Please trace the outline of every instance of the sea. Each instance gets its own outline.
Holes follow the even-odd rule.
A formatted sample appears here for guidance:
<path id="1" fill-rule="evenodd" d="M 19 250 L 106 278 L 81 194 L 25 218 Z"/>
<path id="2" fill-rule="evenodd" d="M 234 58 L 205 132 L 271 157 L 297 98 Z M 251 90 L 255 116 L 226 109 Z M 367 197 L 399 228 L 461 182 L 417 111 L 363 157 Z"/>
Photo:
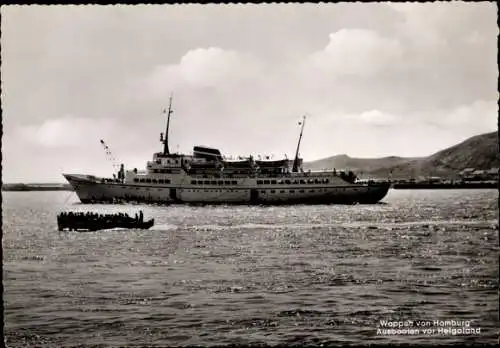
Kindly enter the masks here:
<path id="1" fill-rule="evenodd" d="M 4 334 L 7 347 L 75 347 L 261 345 L 312 346 L 376 344 L 493 344 L 498 342 L 498 285 L 499 279 L 498 190 L 391 190 L 381 203 L 373 205 L 228 206 L 150 205 L 82 205 L 73 192 L 2 192 Z M 149 230 L 114 229 L 94 232 L 58 232 L 56 215 L 61 211 L 124 212 L 134 215 L 143 210 L 145 219 L 155 218 L 155 225 Z"/>

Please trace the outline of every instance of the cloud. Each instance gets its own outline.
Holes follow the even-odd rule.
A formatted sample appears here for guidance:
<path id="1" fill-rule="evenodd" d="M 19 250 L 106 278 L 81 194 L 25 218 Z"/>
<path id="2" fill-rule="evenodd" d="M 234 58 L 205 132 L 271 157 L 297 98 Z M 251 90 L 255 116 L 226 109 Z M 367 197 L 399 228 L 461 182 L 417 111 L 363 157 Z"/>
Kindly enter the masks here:
<path id="1" fill-rule="evenodd" d="M 231 50 L 224 50 L 220 48 L 211 47 L 207 49 L 200 48 L 190 51 L 182 57 L 178 67 L 180 74 L 185 81 L 195 86 L 206 87 L 214 87 L 226 83 L 237 82 L 252 77 L 256 72 L 257 68 L 256 64 L 242 54 Z"/>
<path id="2" fill-rule="evenodd" d="M 414 117 L 415 121 L 426 122 L 437 127 L 447 128 L 445 129 L 465 130 L 473 134 L 483 133 L 492 131 L 497 128 L 498 114 L 498 104 L 493 101 L 478 100 L 468 105 L 463 105 L 447 110 L 435 110 L 431 112 L 423 113 L 417 113 Z"/>
<path id="3" fill-rule="evenodd" d="M 394 126 L 399 126 L 409 128 L 431 126 L 441 128 L 449 131 L 462 132 L 472 134 L 479 134 L 493 131 L 497 126 L 498 105 L 492 101 L 477 100 L 470 104 L 461 105 L 447 109 L 438 109 L 430 111 L 419 111 L 407 112 L 402 115 L 397 115 L 384 111 L 374 109 L 354 114 L 348 114 L 340 115 L 337 122 L 344 122 L 354 124 L 361 124 L 367 126 L 385 127 Z"/>
<path id="4" fill-rule="evenodd" d="M 112 133 L 115 123 L 113 119 L 96 119 L 68 116 L 46 120 L 40 125 L 32 125 L 20 128 L 19 135 L 23 141 L 46 148 L 53 149 L 59 148 L 84 149 L 88 147 L 90 142 L 94 142 L 98 139 L 108 136 Z"/>
<path id="5" fill-rule="evenodd" d="M 371 110 L 363 113 L 359 117 L 360 121 L 364 122 L 366 124 L 377 126 L 389 126 L 393 125 L 399 121 L 397 117 L 388 113 L 384 113 L 378 110 Z"/>
<path id="6" fill-rule="evenodd" d="M 234 50 L 227 50 L 215 47 L 192 49 L 185 53 L 176 64 L 159 65 L 155 67 L 141 85 L 146 86 L 146 91 L 155 95 L 164 95 L 175 89 L 203 89 L 210 88 L 228 90 L 243 82 L 250 80 L 261 72 L 262 66 L 258 60 L 252 55 L 240 53 Z"/>
<path id="7" fill-rule="evenodd" d="M 313 53 L 309 58 L 309 63 L 314 67 L 320 70 L 325 70 L 336 75 L 356 75 L 367 76 L 376 74 L 389 67 L 399 60 L 402 54 L 402 48 L 397 40 L 383 37 L 374 31 L 363 29 L 342 29 L 329 35 L 329 43 L 323 50 Z"/>

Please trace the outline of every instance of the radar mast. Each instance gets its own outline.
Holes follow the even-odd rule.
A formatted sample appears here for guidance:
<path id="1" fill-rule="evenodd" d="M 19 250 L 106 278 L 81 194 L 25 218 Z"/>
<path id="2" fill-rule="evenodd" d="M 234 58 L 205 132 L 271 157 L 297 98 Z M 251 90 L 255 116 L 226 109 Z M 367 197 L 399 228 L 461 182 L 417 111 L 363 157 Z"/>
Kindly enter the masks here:
<path id="1" fill-rule="evenodd" d="M 164 144 L 163 153 L 164 155 L 168 155 L 170 154 L 168 144 L 169 125 L 170 121 L 170 117 L 173 112 L 172 107 L 172 95 L 171 93 L 169 101 L 169 105 L 167 117 L 167 121 L 166 128 L 165 136 L 164 138 L 162 133 L 161 136 L 160 141 Z M 163 113 L 167 113 L 167 109 L 164 109 Z"/>
<path id="2" fill-rule="evenodd" d="M 293 165 L 292 172 L 298 172 L 299 166 L 299 150 L 302 137 L 305 124 L 306 117 L 304 114 L 302 122 L 299 122 L 299 125 L 301 125 L 301 129 L 299 138 L 296 151 L 295 157 Z"/>

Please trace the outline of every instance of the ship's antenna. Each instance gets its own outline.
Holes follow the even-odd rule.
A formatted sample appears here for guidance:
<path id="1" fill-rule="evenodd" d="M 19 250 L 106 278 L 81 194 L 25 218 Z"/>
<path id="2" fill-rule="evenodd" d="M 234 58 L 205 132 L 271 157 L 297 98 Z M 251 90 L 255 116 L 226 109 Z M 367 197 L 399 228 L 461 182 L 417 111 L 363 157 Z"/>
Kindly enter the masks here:
<path id="1" fill-rule="evenodd" d="M 172 107 L 172 99 L 173 95 L 171 93 L 169 101 L 169 107 L 168 111 L 166 129 L 165 136 L 163 140 L 164 147 L 163 152 L 164 155 L 166 155 L 170 154 L 168 144 L 169 125 L 170 121 L 170 117 L 173 112 Z M 164 113 L 166 113 L 166 109 L 164 109 Z"/>
<path id="2" fill-rule="evenodd" d="M 299 150 L 302 137 L 305 124 L 306 117 L 304 114 L 302 122 L 299 122 L 299 125 L 301 125 L 301 129 L 299 138 L 296 151 L 295 157 L 293 165 L 292 172 L 298 172 L 299 162 L 299 157 L 298 159 L 299 154 Z"/>

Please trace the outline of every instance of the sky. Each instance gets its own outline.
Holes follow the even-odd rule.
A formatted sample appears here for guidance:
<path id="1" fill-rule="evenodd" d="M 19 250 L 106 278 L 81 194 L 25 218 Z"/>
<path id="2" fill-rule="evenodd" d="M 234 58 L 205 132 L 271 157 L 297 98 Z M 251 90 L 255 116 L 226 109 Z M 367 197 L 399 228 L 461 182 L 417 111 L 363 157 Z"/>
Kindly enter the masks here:
<path id="1" fill-rule="evenodd" d="M 246 5 L 28 6 L 1 6 L 1 57 L 3 134 L 2 141 L 2 182 L 65 182 L 62 173 L 80 173 L 111 176 L 114 169 L 99 141 L 103 138 L 115 158 L 127 168 L 143 169 L 154 152 L 161 151 L 160 133 L 165 131 L 165 116 L 162 112 L 173 93 L 173 110 L 169 140 L 171 150 L 190 154 L 194 145 L 218 147 L 224 155 L 293 157 L 300 131 L 298 121 L 307 114 L 300 154 L 306 162 L 343 153 L 355 157 L 426 156 L 478 134 L 497 131 L 498 70 L 497 59 L 497 8 L 494 2 L 431 2 L 421 3 L 252 4 Z"/>

